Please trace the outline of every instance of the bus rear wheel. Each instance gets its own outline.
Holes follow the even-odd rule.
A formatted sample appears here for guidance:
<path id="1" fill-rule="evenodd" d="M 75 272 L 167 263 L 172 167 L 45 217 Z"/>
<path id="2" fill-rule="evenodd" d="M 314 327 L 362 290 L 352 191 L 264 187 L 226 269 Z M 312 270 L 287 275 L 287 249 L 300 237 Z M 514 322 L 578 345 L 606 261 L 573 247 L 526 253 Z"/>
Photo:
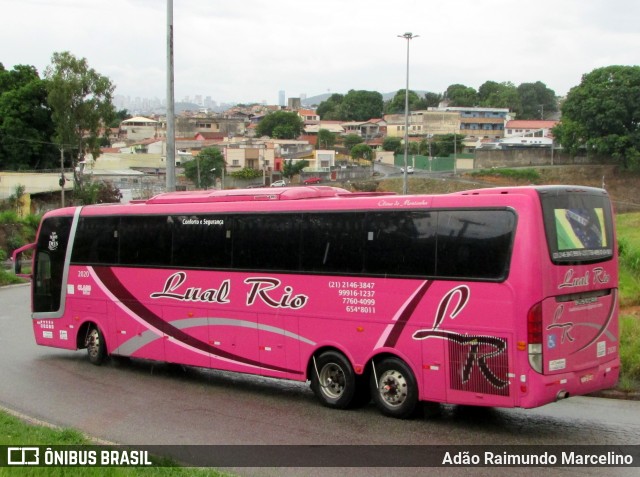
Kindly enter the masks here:
<path id="1" fill-rule="evenodd" d="M 334 351 L 328 351 L 323 353 L 313 360 L 313 369 L 311 373 L 311 388 L 316 396 L 321 402 L 325 406 L 338 409 L 344 409 L 349 407 L 353 400 L 356 389 L 356 381 L 355 374 L 349 362 L 345 356 L 338 352 Z"/>
<path id="2" fill-rule="evenodd" d="M 102 333 L 97 326 L 93 325 L 89 328 L 86 338 L 85 344 L 87 349 L 89 360 L 93 365 L 99 365 L 103 363 L 106 358 L 106 344 Z"/>
<path id="3" fill-rule="evenodd" d="M 415 377 L 407 364 L 403 361 L 397 358 L 386 358 L 375 365 L 374 370 L 371 374 L 371 392 L 374 401 L 379 410 L 385 415 L 396 418 L 405 419 L 413 416 L 416 411 L 418 402 L 418 390 Z"/>

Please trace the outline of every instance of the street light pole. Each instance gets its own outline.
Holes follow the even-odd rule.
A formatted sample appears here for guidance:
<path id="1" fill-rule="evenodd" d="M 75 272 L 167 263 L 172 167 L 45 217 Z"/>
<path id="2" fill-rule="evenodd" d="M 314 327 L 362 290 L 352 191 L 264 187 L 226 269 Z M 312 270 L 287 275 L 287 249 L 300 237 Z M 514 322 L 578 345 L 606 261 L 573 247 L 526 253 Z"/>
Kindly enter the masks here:
<path id="1" fill-rule="evenodd" d="M 167 0 L 167 95 L 166 158 L 166 192 L 174 192 L 176 188 L 175 159 L 175 114 L 174 91 L 173 27 L 173 0 Z"/>
<path id="2" fill-rule="evenodd" d="M 404 161 L 403 184 L 403 193 L 405 196 L 408 192 L 408 150 L 408 134 L 409 112 L 409 48 L 410 40 L 419 36 L 408 32 L 397 37 L 407 39 L 407 49 L 406 72 L 405 104 L 405 114 L 404 137 Z"/>

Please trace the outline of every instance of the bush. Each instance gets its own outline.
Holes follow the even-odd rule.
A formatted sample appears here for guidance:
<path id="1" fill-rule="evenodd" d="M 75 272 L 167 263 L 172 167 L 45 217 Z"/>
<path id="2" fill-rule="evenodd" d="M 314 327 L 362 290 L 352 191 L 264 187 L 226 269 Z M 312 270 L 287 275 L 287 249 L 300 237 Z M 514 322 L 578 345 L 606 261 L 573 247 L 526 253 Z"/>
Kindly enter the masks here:
<path id="1" fill-rule="evenodd" d="M 627 268 L 631 271 L 636 273 L 640 273 L 640 249 L 634 248 L 628 240 L 624 238 L 620 238 L 618 241 L 618 247 L 620 258 L 620 265 Z"/>

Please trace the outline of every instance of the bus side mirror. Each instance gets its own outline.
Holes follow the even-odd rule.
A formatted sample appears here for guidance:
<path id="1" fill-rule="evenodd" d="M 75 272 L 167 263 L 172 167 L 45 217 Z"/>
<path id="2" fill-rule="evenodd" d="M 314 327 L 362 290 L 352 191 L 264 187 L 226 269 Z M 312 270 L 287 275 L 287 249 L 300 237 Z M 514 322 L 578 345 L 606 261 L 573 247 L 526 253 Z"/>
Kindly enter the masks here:
<path id="1" fill-rule="evenodd" d="M 31 273 L 26 274 L 22 272 L 22 266 L 24 261 L 23 256 L 26 252 L 35 249 L 36 243 L 31 243 L 17 249 L 13 251 L 12 258 L 14 267 L 14 271 L 15 275 L 22 278 L 31 279 L 32 277 L 32 265 L 31 268 Z M 31 263 L 32 261 L 30 258 L 29 260 Z"/>

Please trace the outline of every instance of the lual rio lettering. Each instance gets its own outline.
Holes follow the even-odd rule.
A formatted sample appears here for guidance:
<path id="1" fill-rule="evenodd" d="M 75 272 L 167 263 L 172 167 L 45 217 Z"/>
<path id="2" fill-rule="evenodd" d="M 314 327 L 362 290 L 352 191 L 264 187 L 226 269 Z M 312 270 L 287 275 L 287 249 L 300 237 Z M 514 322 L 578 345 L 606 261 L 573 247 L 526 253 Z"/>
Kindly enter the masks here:
<path id="1" fill-rule="evenodd" d="M 299 309 L 305 306 L 308 300 L 308 296 L 304 295 L 293 295 L 293 289 L 289 285 L 283 288 L 284 293 L 277 291 L 281 284 L 280 280 L 272 278 L 248 278 L 244 282 L 251 285 L 251 289 L 248 295 L 247 302 L 247 306 L 252 306 L 258 297 L 264 303 L 273 308 L 284 308 Z"/>
<path id="2" fill-rule="evenodd" d="M 168 299 L 186 302 L 200 302 L 224 304 L 230 303 L 231 283 L 229 279 L 222 281 L 219 286 L 208 288 L 189 286 L 187 273 L 181 271 L 173 274 L 168 277 L 161 292 L 151 293 L 150 297 L 154 299 Z M 303 294 L 296 294 L 291 286 L 283 286 L 280 280 L 268 277 L 245 278 L 244 283 L 249 285 L 246 296 L 246 306 L 252 306 L 257 303 L 262 303 L 272 308 L 278 308 L 301 309 L 308 303 L 309 297 Z"/>
<path id="3" fill-rule="evenodd" d="M 583 275 L 577 275 L 574 269 L 569 269 L 565 274 L 562 283 L 558 284 L 558 288 L 571 288 L 585 286 L 589 286 L 590 282 L 590 277 L 592 276 L 593 285 L 605 284 L 609 283 L 611 277 L 603 267 L 595 267 L 591 275 L 589 271 L 585 271 Z"/>
<path id="4" fill-rule="evenodd" d="M 183 301 L 201 302 L 218 303 L 222 304 L 229 303 L 228 297 L 230 292 L 230 280 L 224 280 L 218 288 L 212 288 L 204 289 L 196 287 L 191 287 L 181 288 L 188 278 L 186 272 L 177 272 L 170 276 L 166 281 L 162 292 L 157 292 L 150 295 L 151 298 L 165 298 Z"/>

